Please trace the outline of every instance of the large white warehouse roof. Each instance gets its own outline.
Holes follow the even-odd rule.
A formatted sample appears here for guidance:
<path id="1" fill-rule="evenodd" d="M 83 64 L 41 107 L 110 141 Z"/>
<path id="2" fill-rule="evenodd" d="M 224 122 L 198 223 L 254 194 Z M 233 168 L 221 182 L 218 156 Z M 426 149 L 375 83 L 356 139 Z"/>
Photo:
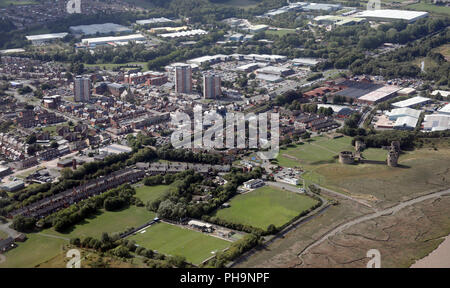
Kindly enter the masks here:
<path id="1" fill-rule="evenodd" d="M 383 9 L 378 10 L 366 10 L 359 13 L 357 17 L 367 18 L 370 20 L 404 20 L 409 22 L 413 22 L 417 20 L 428 16 L 428 12 L 416 11 L 399 10 Z"/>
<path id="2" fill-rule="evenodd" d="M 57 39 L 64 38 L 69 33 L 56 33 L 52 34 L 46 34 L 34 35 L 26 36 L 26 39 L 30 41 L 43 41 Z"/>
<path id="3" fill-rule="evenodd" d="M 90 38 L 82 39 L 82 43 L 84 44 L 93 45 L 103 44 L 111 42 L 120 42 L 139 41 L 143 41 L 147 39 L 141 34 L 133 34 L 131 35 L 119 36 L 115 37 L 111 36 L 112 37 L 108 37 Z"/>

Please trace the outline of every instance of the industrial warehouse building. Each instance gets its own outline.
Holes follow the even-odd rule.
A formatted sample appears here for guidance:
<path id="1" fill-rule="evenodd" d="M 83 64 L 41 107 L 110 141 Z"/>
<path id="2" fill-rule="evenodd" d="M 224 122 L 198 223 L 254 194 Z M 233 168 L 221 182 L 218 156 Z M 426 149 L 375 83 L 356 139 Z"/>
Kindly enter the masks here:
<path id="1" fill-rule="evenodd" d="M 344 97 L 348 100 L 352 99 L 357 102 L 373 105 L 390 99 L 397 95 L 397 91 L 401 90 L 401 87 L 390 85 L 376 84 L 371 82 L 363 81 L 358 81 L 346 80 L 337 84 L 337 85 L 343 89 L 334 95 Z"/>
<path id="2" fill-rule="evenodd" d="M 442 131 L 449 130 L 450 128 L 450 115 L 438 114 L 434 114 L 430 115 L 425 115 L 423 126 L 424 131 L 432 131 L 430 132 L 438 131 Z"/>
<path id="3" fill-rule="evenodd" d="M 429 103 L 433 101 L 429 98 L 418 96 L 416 97 L 410 98 L 405 100 L 393 103 L 392 106 L 400 108 L 412 107 L 417 106 L 421 106 Z"/>
<path id="4" fill-rule="evenodd" d="M 161 18 L 153 18 L 141 20 L 137 20 L 136 23 L 136 24 L 141 25 L 155 24 L 162 23 L 173 22 L 173 21 L 169 19 L 164 17 L 159 17 Z"/>
<path id="5" fill-rule="evenodd" d="M 69 27 L 70 31 L 75 34 L 94 35 L 98 33 L 100 34 L 117 33 L 131 33 L 133 30 L 124 26 L 118 24 L 110 23 L 106 23 L 102 24 L 82 25 L 77 26 L 73 26 Z"/>
<path id="6" fill-rule="evenodd" d="M 16 180 L 18 181 L 13 181 L 5 184 L 4 183 L 2 187 L 1 185 L 1 189 L 2 189 L 8 192 L 14 192 L 19 190 L 25 187 L 25 183 L 21 180 Z"/>
<path id="7" fill-rule="evenodd" d="M 27 40 L 32 42 L 33 45 L 38 45 L 53 41 L 61 39 L 68 35 L 68 33 L 54 33 L 52 34 L 46 34 L 34 35 L 26 36 L 26 38 Z"/>
<path id="8" fill-rule="evenodd" d="M 378 10 L 366 10 L 359 13 L 356 17 L 364 18 L 370 21 L 393 21 L 402 20 L 406 21 L 410 23 L 414 22 L 422 18 L 428 17 L 429 13 L 428 12 L 416 11 L 397 10 L 385 9 Z"/>
<path id="9" fill-rule="evenodd" d="M 119 36 L 115 37 L 111 36 L 112 37 L 108 37 L 90 38 L 82 39 L 81 43 L 90 46 L 95 46 L 104 45 L 110 43 L 127 43 L 131 41 L 144 41 L 147 39 L 141 34 L 133 34 L 131 35 Z"/>

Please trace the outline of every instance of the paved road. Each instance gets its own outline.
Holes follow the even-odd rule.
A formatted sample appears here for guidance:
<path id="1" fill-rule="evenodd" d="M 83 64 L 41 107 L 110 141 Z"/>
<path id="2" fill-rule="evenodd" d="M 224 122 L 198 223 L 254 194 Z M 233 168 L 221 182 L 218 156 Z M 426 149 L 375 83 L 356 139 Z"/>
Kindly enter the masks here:
<path id="1" fill-rule="evenodd" d="M 325 234 L 320 238 L 308 246 L 299 253 L 298 252 L 298 257 L 300 258 L 313 248 L 319 245 L 331 237 L 353 226 L 369 220 L 371 220 L 383 216 L 394 214 L 404 208 L 427 200 L 446 195 L 450 194 L 450 189 L 446 190 L 432 193 L 402 202 L 399 204 L 390 208 L 375 212 L 371 214 L 365 215 L 345 223 L 333 229 Z"/>
<path id="2" fill-rule="evenodd" d="M 9 237 L 16 238 L 20 233 L 10 228 L 9 229 L 9 225 L 11 225 L 11 222 L 6 222 L 8 223 L 0 224 L 0 231 L 2 231 L 9 235 Z"/>

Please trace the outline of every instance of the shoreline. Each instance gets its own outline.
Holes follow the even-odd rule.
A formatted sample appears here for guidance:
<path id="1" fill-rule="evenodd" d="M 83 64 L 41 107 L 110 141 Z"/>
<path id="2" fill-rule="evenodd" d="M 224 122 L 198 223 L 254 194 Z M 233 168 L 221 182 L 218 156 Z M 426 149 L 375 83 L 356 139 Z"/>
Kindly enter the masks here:
<path id="1" fill-rule="evenodd" d="M 447 235 L 442 243 L 435 249 L 426 256 L 418 260 L 409 267 L 412 268 L 450 268 L 450 235 Z"/>

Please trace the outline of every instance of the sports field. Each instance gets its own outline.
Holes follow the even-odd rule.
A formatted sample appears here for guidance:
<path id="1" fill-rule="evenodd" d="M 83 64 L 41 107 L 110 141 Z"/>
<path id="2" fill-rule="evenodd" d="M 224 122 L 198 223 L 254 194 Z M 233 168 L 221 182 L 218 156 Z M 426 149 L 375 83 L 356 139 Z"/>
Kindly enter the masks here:
<path id="1" fill-rule="evenodd" d="M 24 243 L 19 243 L 17 247 L 5 253 L 6 261 L 0 264 L 0 268 L 31 268 L 62 253 L 62 249 L 63 245 L 69 243 L 62 239 L 43 236 L 36 234 L 27 234 L 28 239 Z"/>
<path id="2" fill-rule="evenodd" d="M 103 211 L 97 215 L 94 216 L 87 219 L 81 223 L 76 225 L 71 229 L 64 233 L 57 232 L 52 228 L 44 230 L 43 233 L 69 238 L 80 237 L 88 237 L 86 236 L 100 238 L 103 232 L 106 232 L 112 234 L 122 232 L 131 227 L 137 227 L 151 220 L 155 217 L 155 214 L 144 207 L 131 206 L 128 208 L 117 211 Z"/>
<path id="3" fill-rule="evenodd" d="M 220 251 L 230 246 L 231 242 L 216 238 L 203 233 L 179 227 L 174 225 L 163 223 L 157 223 L 146 229 L 144 233 L 139 233 L 127 239 L 135 240 L 137 244 L 148 249 L 152 249 L 164 254 L 173 256 L 177 255 L 186 257 L 186 260 L 194 264 L 199 264 L 206 259 L 214 255 L 214 251 Z"/>
<path id="4" fill-rule="evenodd" d="M 145 205 L 148 201 L 153 201 L 157 199 L 161 196 L 162 196 L 169 191 L 170 187 L 169 185 L 164 185 L 148 186 L 143 185 L 135 187 L 136 193 L 136 197 L 142 200 Z"/>
<path id="5" fill-rule="evenodd" d="M 248 193 L 239 195 L 233 198 L 230 202 L 231 207 L 217 210 L 212 216 L 232 222 L 244 224 L 263 229 L 265 230 L 271 224 L 279 227 L 285 224 L 306 210 L 317 204 L 317 201 L 307 196 L 267 186 L 265 186 Z"/>

